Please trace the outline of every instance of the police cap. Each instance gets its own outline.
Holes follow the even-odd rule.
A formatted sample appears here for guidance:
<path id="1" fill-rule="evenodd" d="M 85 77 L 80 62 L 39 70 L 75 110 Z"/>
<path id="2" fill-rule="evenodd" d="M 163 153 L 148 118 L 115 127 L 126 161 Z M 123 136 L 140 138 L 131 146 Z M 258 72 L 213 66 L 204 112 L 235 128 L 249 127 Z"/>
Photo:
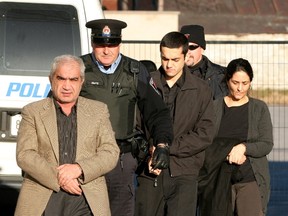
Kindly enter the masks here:
<path id="1" fill-rule="evenodd" d="M 98 44 L 117 45 L 121 43 L 121 38 L 122 36 L 120 31 L 128 25 L 124 22 L 119 20 L 111 19 L 99 19 L 97 20 L 93 20 L 86 23 L 86 27 L 91 29 L 92 30 L 91 37 L 92 42 L 96 44 Z"/>

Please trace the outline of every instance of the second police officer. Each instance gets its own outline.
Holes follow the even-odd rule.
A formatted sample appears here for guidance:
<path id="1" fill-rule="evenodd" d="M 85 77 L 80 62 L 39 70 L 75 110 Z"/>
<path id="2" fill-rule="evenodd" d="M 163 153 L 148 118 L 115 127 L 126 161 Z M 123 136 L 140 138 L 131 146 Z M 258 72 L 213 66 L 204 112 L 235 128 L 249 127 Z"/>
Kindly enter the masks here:
<path id="1" fill-rule="evenodd" d="M 186 56 L 185 62 L 189 69 L 192 74 L 206 81 L 212 91 L 213 96 L 213 100 L 226 96 L 228 93 L 228 89 L 227 85 L 224 80 L 224 76 L 226 71 L 226 67 L 216 64 L 210 61 L 207 56 L 203 54 L 206 48 L 206 43 L 204 31 L 204 27 L 199 25 L 185 25 L 181 27 L 180 33 L 184 33 L 187 38 L 189 42 L 189 48 L 188 52 Z"/>

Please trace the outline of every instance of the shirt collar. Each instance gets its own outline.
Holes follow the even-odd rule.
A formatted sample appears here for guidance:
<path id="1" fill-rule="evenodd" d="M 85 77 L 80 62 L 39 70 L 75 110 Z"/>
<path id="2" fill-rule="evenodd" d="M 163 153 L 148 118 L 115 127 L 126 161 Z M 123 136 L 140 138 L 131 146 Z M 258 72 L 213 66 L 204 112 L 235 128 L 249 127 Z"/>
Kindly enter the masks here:
<path id="1" fill-rule="evenodd" d="M 105 69 L 103 64 L 102 64 L 98 61 L 97 61 L 95 57 L 94 52 L 92 52 L 92 55 L 91 53 L 93 61 L 98 67 L 101 72 L 107 74 L 113 74 L 118 66 L 120 62 L 122 57 L 120 53 L 119 54 L 115 62 L 113 62 L 111 66 L 107 69 Z"/>
<path id="2" fill-rule="evenodd" d="M 181 76 L 179 78 L 175 83 L 174 85 L 176 85 L 180 88 L 182 88 L 184 84 L 186 75 L 185 73 L 186 73 L 183 67 L 183 72 Z M 162 66 L 160 70 L 161 74 L 161 81 L 163 86 L 167 85 L 170 88 L 167 83 L 166 79 L 165 78 L 165 72 Z"/>
<path id="3" fill-rule="evenodd" d="M 53 97 L 53 101 L 57 112 L 57 110 L 60 110 L 63 114 L 64 112 L 62 110 L 61 106 L 57 103 L 56 99 Z M 76 102 L 71 109 L 71 111 L 76 110 L 78 102 L 78 98 Z"/>

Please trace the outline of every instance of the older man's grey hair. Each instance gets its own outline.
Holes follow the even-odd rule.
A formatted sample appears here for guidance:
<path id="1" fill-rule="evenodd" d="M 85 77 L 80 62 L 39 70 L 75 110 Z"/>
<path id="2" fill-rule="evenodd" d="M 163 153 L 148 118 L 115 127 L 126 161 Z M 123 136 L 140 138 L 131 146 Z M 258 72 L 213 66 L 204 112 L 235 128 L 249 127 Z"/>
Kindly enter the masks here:
<path id="1" fill-rule="evenodd" d="M 82 59 L 80 57 L 68 54 L 64 54 L 66 55 L 61 55 L 54 58 L 51 64 L 50 77 L 51 78 L 53 77 L 57 69 L 61 64 L 73 61 L 79 64 L 80 68 L 80 76 L 82 80 L 84 80 L 85 74 L 85 66 Z"/>

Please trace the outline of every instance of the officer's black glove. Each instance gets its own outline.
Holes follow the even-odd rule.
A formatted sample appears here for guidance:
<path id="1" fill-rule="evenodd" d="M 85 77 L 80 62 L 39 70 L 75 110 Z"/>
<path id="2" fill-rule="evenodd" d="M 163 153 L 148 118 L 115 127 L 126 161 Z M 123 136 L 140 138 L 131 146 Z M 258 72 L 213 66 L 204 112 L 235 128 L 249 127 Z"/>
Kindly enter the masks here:
<path id="1" fill-rule="evenodd" d="M 169 167 L 169 155 L 170 153 L 168 144 L 158 144 L 155 150 L 154 151 L 152 159 L 152 168 L 155 169 L 165 169 Z"/>

